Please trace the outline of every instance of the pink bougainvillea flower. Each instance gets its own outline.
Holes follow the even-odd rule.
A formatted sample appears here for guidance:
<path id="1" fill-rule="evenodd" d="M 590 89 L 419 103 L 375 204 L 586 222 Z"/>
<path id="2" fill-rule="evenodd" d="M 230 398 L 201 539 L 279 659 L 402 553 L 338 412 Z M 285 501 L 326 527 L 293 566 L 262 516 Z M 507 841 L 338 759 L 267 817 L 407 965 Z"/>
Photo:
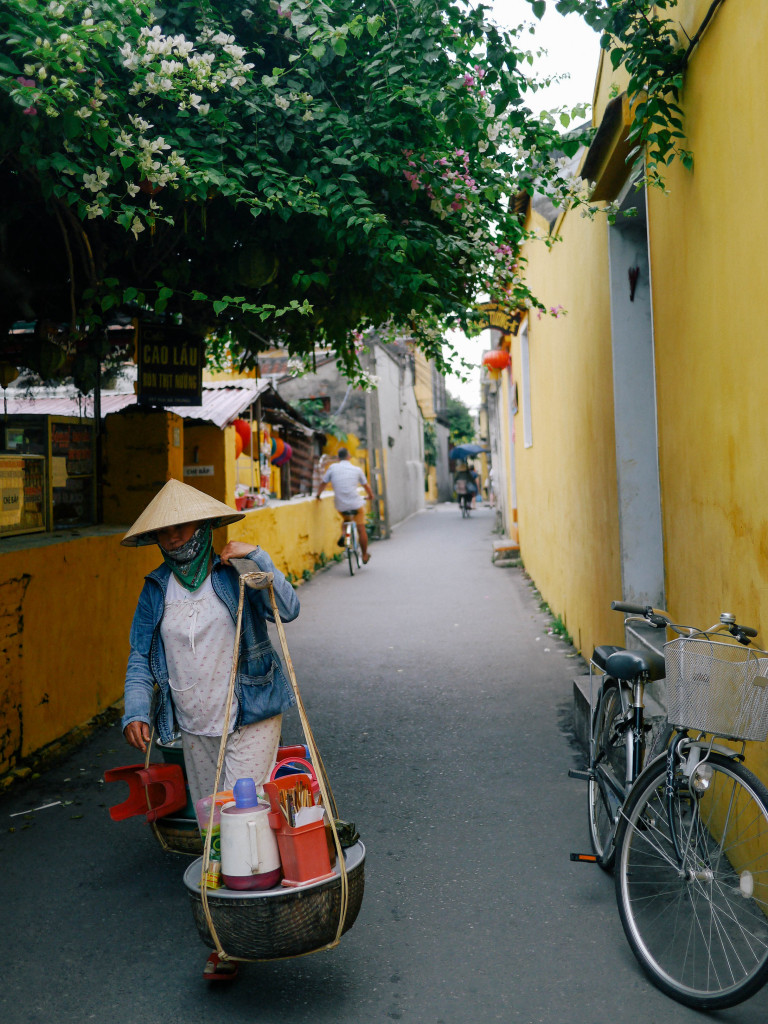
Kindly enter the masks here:
<path id="1" fill-rule="evenodd" d="M 464 83 L 465 87 L 470 88 L 475 84 L 475 79 L 471 74 L 467 72 L 464 76 Z"/>
<path id="2" fill-rule="evenodd" d="M 20 84 L 25 87 L 35 87 L 35 81 L 21 76 L 17 76 L 16 80 Z"/>

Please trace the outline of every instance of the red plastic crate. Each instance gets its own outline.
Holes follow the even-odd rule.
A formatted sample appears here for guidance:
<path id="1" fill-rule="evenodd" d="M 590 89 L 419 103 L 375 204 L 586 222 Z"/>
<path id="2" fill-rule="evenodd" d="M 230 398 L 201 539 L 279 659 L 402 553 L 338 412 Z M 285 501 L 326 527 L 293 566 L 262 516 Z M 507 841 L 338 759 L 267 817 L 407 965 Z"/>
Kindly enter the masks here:
<path id="1" fill-rule="evenodd" d="M 324 820 L 297 827 L 290 827 L 280 807 L 280 792 L 293 789 L 300 780 L 310 787 L 312 779 L 308 776 L 296 774 L 279 778 L 265 784 L 264 789 L 270 801 L 269 823 L 275 831 L 284 874 L 283 885 L 288 886 L 303 885 L 330 877 L 332 873 Z"/>

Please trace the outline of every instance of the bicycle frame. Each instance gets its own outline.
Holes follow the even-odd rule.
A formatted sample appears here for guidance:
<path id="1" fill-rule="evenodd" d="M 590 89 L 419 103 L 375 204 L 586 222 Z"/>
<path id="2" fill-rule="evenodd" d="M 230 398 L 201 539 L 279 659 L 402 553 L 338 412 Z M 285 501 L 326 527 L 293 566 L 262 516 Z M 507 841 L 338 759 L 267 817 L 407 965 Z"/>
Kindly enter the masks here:
<path id="1" fill-rule="evenodd" d="M 573 854 L 571 859 L 595 861 L 608 868 L 612 860 L 617 833 L 621 822 L 621 811 L 635 782 L 643 769 L 646 749 L 645 688 L 650 676 L 646 673 L 630 678 L 621 678 L 609 672 L 609 665 L 600 665 L 590 658 L 590 722 L 588 767 L 586 771 L 570 770 L 569 776 L 589 781 L 597 789 L 604 808 L 606 831 L 602 854 L 598 856 Z M 682 636 L 708 635 L 728 631 L 742 643 L 749 643 L 749 636 L 755 632 L 736 625 L 733 616 L 723 615 L 720 621 L 704 632 L 672 623 L 666 614 L 657 609 L 613 604 L 619 610 L 626 611 L 625 629 L 650 651 L 657 655 L 663 654 L 641 633 L 631 628 L 633 623 L 668 629 Z M 597 721 L 606 695 L 614 686 L 620 702 L 620 714 L 614 714 L 609 723 Z M 624 749 L 623 778 L 618 766 L 600 758 L 621 745 Z M 735 756 L 730 748 L 710 747 L 729 756 Z M 597 728 L 608 728 L 607 743 L 603 743 L 606 733 L 598 737 Z M 597 699 L 594 694 L 595 679 L 599 679 Z M 670 774 L 674 767 L 670 755 Z M 695 770 L 695 766 L 690 768 L 689 775 Z"/>
<path id="2" fill-rule="evenodd" d="M 353 560 L 359 570 L 360 565 L 359 548 L 359 537 L 357 524 L 354 518 L 350 517 L 344 516 L 343 521 L 343 528 L 344 546 L 349 562 L 350 575 L 354 575 L 354 569 Z"/>

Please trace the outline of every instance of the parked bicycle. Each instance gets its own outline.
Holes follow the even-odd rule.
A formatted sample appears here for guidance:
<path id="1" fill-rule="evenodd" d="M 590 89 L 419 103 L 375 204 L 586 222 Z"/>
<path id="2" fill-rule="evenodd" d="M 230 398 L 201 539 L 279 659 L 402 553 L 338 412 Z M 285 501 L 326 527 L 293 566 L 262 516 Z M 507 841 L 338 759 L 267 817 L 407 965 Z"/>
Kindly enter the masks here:
<path id="1" fill-rule="evenodd" d="M 354 575 L 355 569 L 359 569 L 361 565 L 361 551 L 359 542 L 358 527 L 353 517 L 355 513 L 342 513 L 344 521 L 343 528 L 344 547 L 347 555 L 350 575 Z"/>
<path id="2" fill-rule="evenodd" d="M 626 623 L 640 622 L 675 634 L 664 646 L 663 660 L 655 652 L 596 647 L 592 664 L 604 671 L 591 717 L 589 769 L 571 774 L 588 780 L 590 832 L 594 855 L 573 854 L 571 859 L 596 861 L 605 868 L 613 867 L 621 923 L 633 952 L 652 982 L 673 999 L 698 1009 L 713 1010 L 732 1006 L 751 996 L 768 981 L 768 789 L 743 765 L 746 740 L 764 741 L 768 732 L 768 653 L 750 646 L 756 630 L 738 624 L 727 612 L 707 630 L 672 623 L 664 611 L 614 601 L 612 608 L 627 613 Z M 669 726 L 655 743 L 649 743 L 644 713 L 644 686 L 666 671 Z"/>

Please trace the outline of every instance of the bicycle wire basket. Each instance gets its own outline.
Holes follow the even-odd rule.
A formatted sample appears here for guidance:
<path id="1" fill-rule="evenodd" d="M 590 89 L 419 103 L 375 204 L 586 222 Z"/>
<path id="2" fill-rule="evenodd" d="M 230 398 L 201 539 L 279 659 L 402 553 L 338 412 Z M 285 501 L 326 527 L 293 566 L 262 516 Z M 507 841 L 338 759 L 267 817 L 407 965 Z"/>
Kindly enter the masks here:
<path id="1" fill-rule="evenodd" d="M 768 652 L 724 640 L 714 640 L 705 635 L 688 638 L 679 637 L 664 644 L 666 666 L 668 717 L 670 724 L 682 729 L 693 729 L 737 740 L 765 741 L 768 734 Z"/>

